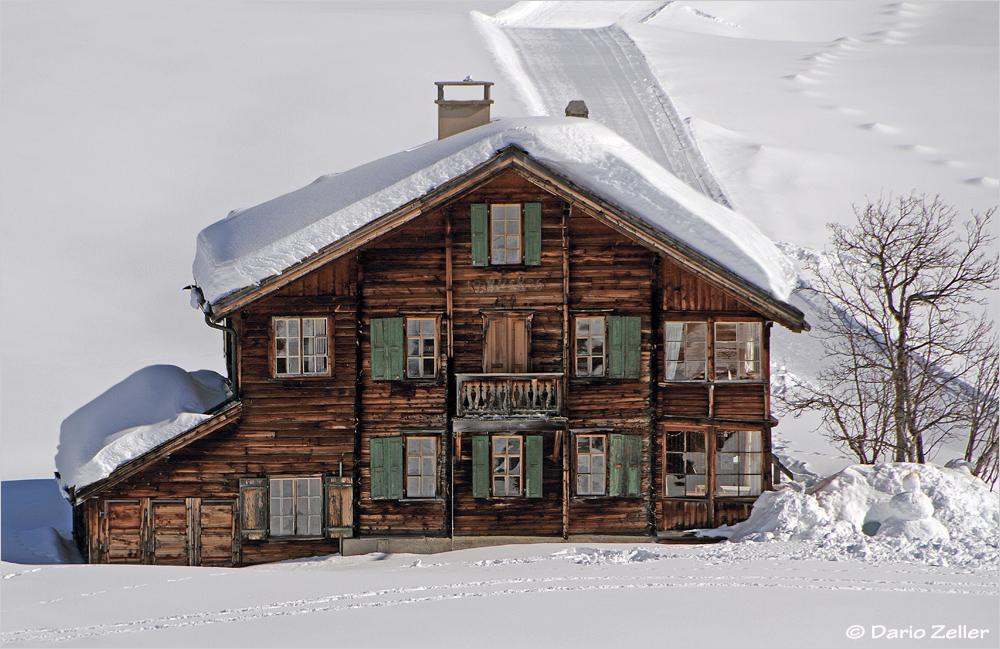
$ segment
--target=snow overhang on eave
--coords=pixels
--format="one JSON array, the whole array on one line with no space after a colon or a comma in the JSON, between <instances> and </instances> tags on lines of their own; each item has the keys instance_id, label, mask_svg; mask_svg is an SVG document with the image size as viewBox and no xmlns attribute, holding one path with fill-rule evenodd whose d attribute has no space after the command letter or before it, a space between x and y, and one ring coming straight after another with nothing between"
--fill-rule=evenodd
<instances>
[{"instance_id":1,"label":"snow overhang on eave","mask_svg":"<svg viewBox=\"0 0 1000 649\"><path fill-rule=\"evenodd\" d=\"M569 202L580 204L587 214L652 250L659 252L690 272L794 332L808 331L810 327L801 311L743 278L712 259L569 179L538 161L518 146L511 144L499 150L495 156L425 194L374 220L283 271L256 284L230 293L210 305L212 321L219 322L255 301L329 262L353 251L409 222L423 213L459 197L503 170L511 169L529 181Z\"/></svg>"},{"instance_id":2,"label":"snow overhang on eave","mask_svg":"<svg viewBox=\"0 0 1000 649\"><path fill-rule=\"evenodd\" d=\"M102 491L129 478L147 468L152 464L195 441L238 421L242 414L242 405L240 401L232 400L219 405L210 418L178 436L164 442L143 454L119 466L108 476L96 482L72 490L71 499L74 503L90 498Z\"/></svg>"}]
</instances>

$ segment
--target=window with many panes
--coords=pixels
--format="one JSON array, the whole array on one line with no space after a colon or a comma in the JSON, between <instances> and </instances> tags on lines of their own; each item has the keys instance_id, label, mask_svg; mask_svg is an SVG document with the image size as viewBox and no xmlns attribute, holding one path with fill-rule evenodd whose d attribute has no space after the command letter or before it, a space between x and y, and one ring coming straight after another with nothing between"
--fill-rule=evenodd
<instances>
[{"instance_id":1,"label":"window with many panes","mask_svg":"<svg viewBox=\"0 0 1000 649\"><path fill-rule=\"evenodd\" d=\"M606 435L599 434L597 435L577 435L576 464L576 473L577 495L605 495L607 470L606 461Z\"/></svg>"},{"instance_id":2,"label":"window with many panes","mask_svg":"<svg viewBox=\"0 0 1000 649\"><path fill-rule=\"evenodd\" d=\"M583 377L601 377L605 375L605 317L577 317L575 338L576 342L576 375Z\"/></svg>"},{"instance_id":3,"label":"window with many panes","mask_svg":"<svg viewBox=\"0 0 1000 649\"><path fill-rule=\"evenodd\" d=\"M274 349L274 376L324 375L329 373L328 331L328 319L324 317L275 317L273 321Z\"/></svg>"},{"instance_id":4,"label":"window with many panes","mask_svg":"<svg viewBox=\"0 0 1000 649\"><path fill-rule=\"evenodd\" d=\"M406 378L431 378L436 376L437 340L435 318L413 318L406 318L407 351L406 364Z\"/></svg>"},{"instance_id":5,"label":"window with many panes","mask_svg":"<svg viewBox=\"0 0 1000 649\"><path fill-rule=\"evenodd\" d=\"M270 535L275 536L319 536L322 532L322 479L318 477L277 477L269 480L270 507Z\"/></svg>"},{"instance_id":6,"label":"window with many panes","mask_svg":"<svg viewBox=\"0 0 1000 649\"><path fill-rule=\"evenodd\" d=\"M406 440L406 496L410 498L433 498L436 494L436 437L422 437L408 436Z\"/></svg>"},{"instance_id":7,"label":"window with many panes","mask_svg":"<svg viewBox=\"0 0 1000 649\"><path fill-rule=\"evenodd\" d=\"M763 460L762 433L758 430L718 430L716 434L716 496L752 496L761 494L762 484L762 464Z\"/></svg>"},{"instance_id":8,"label":"window with many panes","mask_svg":"<svg viewBox=\"0 0 1000 649\"><path fill-rule=\"evenodd\" d=\"M707 496L706 481L706 452L704 431L666 431L664 441L665 495L670 497Z\"/></svg>"},{"instance_id":9,"label":"window with many panes","mask_svg":"<svg viewBox=\"0 0 1000 649\"><path fill-rule=\"evenodd\" d=\"M492 437L492 492L494 496L517 496L522 494L523 454L522 438L518 436L509 436L497 435Z\"/></svg>"},{"instance_id":10,"label":"window with many panes","mask_svg":"<svg viewBox=\"0 0 1000 649\"><path fill-rule=\"evenodd\" d=\"M751 380L759 380L763 378L761 365L762 349L762 326L760 322L717 322L715 326L714 355L715 380L720 381Z\"/></svg>"},{"instance_id":11,"label":"window with many panes","mask_svg":"<svg viewBox=\"0 0 1000 649\"><path fill-rule=\"evenodd\" d=\"M495 265L520 264L522 259L521 212L521 204L495 204L490 206L490 221L491 263Z\"/></svg>"},{"instance_id":12,"label":"window with many panes","mask_svg":"<svg viewBox=\"0 0 1000 649\"><path fill-rule=\"evenodd\" d=\"M664 326L665 336L664 356L666 365L665 381L705 381L707 376L707 331L708 327L706 322L666 322Z\"/></svg>"}]
</instances>

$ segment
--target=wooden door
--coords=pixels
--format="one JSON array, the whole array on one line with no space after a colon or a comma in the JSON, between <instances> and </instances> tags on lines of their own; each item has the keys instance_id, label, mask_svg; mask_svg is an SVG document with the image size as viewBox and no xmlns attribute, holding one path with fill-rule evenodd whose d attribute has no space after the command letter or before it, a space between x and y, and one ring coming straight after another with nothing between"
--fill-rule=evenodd
<instances>
[{"instance_id":1,"label":"wooden door","mask_svg":"<svg viewBox=\"0 0 1000 649\"><path fill-rule=\"evenodd\" d=\"M207 566L234 566L233 548L235 512L235 503L231 501L212 501L206 500L201 502L200 511L200 565Z\"/></svg>"},{"instance_id":2,"label":"wooden door","mask_svg":"<svg viewBox=\"0 0 1000 649\"><path fill-rule=\"evenodd\" d=\"M142 564L142 506L138 500L122 501L113 500L104 502L106 528L104 532L106 540L106 552L105 556L107 563Z\"/></svg>"},{"instance_id":3,"label":"wooden door","mask_svg":"<svg viewBox=\"0 0 1000 649\"><path fill-rule=\"evenodd\" d=\"M530 317L521 315L492 314L486 317L486 327L483 372L488 373L525 373L529 371L529 347Z\"/></svg>"},{"instance_id":4,"label":"wooden door","mask_svg":"<svg viewBox=\"0 0 1000 649\"><path fill-rule=\"evenodd\" d=\"M153 541L153 552L152 563L159 565L189 565L189 540L186 501L180 500L176 501L154 500L151 505L153 527L152 531Z\"/></svg>"}]
</instances>

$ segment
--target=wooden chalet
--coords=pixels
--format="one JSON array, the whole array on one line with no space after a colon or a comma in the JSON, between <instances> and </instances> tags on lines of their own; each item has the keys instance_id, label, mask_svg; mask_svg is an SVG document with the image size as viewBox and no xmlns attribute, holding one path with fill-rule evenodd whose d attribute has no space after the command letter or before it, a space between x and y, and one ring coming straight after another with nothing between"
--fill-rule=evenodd
<instances>
[{"instance_id":1,"label":"wooden chalet","mask_svg":"<svg viewBox=\"0 0 1000 649\"><path fill-rule=\"evenodd\" d=\"M769 332L774 322L797 332L807 328L802 312L610 199L582 186L518 146L508 145L482 162L369 221L282 271L204 304L209 324L224 330L229 376L236 398L219 406L203 424L119 467L104 480L72 490L75 535L89 562L237 566L339 552L426 551L526 540L650 540L662 532L731 524L746 518L757 495L772 487L771 412L769 397ZM489 123L489 83L481 102L439 102L443 122L455 113L461 124L441 128L446 136Z\"/></svg>"}]
</instances>

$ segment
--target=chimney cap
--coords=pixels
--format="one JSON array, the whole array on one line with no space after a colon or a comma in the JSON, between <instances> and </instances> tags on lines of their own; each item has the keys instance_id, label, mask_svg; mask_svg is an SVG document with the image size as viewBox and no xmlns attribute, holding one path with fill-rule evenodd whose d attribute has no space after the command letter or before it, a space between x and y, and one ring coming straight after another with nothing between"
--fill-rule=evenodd
<instances>
[{"instance_id":1,"label":"chimney cap","mask_svg":"<svg viewBox=\"0 0 1000 649\"><path fill-rule=\"evenodd\" d=\"M589 115L589 111L586 106L585 102L582 100L571 100L565 110L565 115L568 117L577 117L587 119Z\"/></svg>"},{"instance_id":2,"label":"chimney cap","mask_svg":"<svg viewBox=\"0 0 1000 649\"><path fill-rule=\"evenodd\" d=\"M471 77L467 77L461 81L438 81L433 83L438 86L458 86L477 85L490 86L494 85L494 82L486 81L476 81L471 79Z\"/></svg>"}]
</instances>

